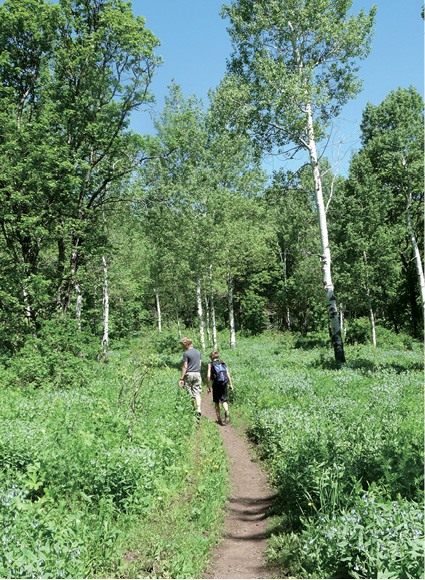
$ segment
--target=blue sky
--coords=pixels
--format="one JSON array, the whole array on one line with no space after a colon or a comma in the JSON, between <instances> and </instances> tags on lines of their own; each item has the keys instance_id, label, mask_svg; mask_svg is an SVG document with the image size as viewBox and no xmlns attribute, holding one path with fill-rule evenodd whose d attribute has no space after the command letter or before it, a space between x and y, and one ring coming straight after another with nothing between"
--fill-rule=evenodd
<instances>
[{"instance_id":1,"label":"blue sky","mask_svg":"<svg viewBox=\"0 0 425 580\"><path fill-rule=\"evenodd\" d=\"M145 16L147 26L162 43L157 52L165 61L158 71L150 88L156 99L156 111L162 110L169 85L173 79L179 84L186 96L194 94L208 105L208 91L218 85L226 70L226 59L230 57L232 49L227 29L228 23L219 14L224 0L132 0L132 6L135 16ZM356 13L362 9L368 10L374 3L378 7L372 51L368 58L362 62L359 74L363 81L363 90L357 98L346 105L334 128L334 142L342 141L342 146L329 148L326 154L333 163L337 163L341 174L346 175L352 150L360 147L359 128L363 110L367 102L377 105L382 102L391 90L412 85L423 95L424 91L424 23L421 17L423 0L353 0L352 11ZM149 113L145 111L133 112L130 128L139 133L150 133L154 131ZM264 160L264 167L269 173L285 164L283 159L274 157Z\"/></svg>"},{"instance_id":2,"label":"blue sky","mask_svg":"<svg viewBox=\"0 0 425 580\"><path fill-rule=\"evenodd\" d=\"M162 110L168 86L173 79L180 85L185 95L194 94L208 104L208 90L217 86L226 71L226 60L231 54L231 43L226 29L228 22L219 16L223 0L157 0L150 2L143 0L132 0L133 14L146 17L146 26L162 41L158 52L164 60L154 79L151 89L157 100L156 110ZM344 139L343 144L328 151L327 156L335 162L342 157L339 168L340 173L346 174L351 150L359 147L359 127L363 110L367 102L378 105L392 90L413 85L422 95L424 84L424 25L421 15L422 0L354 0L352 10L356 13L363 7L366 11L375 3L378 7L372 51L368 58L361 62L360 77L364 80L362 93L345 107L335 127L335 137L339 136ZM131 128L140 133L148 133L153 131L149 115L142 111L133 114ZM282 160L274 158L265 161L264 166L267 171L280 168Z\"/></svg>"}]
</instances>

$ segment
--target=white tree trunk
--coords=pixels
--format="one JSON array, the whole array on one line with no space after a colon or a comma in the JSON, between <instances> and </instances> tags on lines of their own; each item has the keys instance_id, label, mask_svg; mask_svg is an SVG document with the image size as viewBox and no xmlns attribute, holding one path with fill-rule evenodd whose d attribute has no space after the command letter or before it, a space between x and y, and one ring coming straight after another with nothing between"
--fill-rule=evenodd
<instances>
[{"instance_id":1,"label":"white tree trunk","mask_svg":"<svg viewBox=\"0 0 425 580\"><path fill-rule=\"evenodd\" d=\"M344 352L341 331L339 323L338 312L331 275L331 256L328 237L328 233L321 178L317 155L313 122L310 104L307 107L308 131L308 148L313 174L315 187L317 210L319 218L319 223L322 251L321 257L324 289L326 294L327 305L331 329L331 337L334 349L335 359L339 362L345 362Z\"/></svg>"},{"instance_id":2,"label":"white tree trunk","mask_svg":"<svg viewBox=\"0 0 425 580\"><path fill-rule=\"evenodd\" d=\"M287 282L287 253L285 248L284 253L283 257L279 246L279 253L282 264L285 288L286 288ZM288 330L291 330L291 319L289 307L287 304L286 309L286 322Z\"/></svg>"},{"instance_id":3,"label":"white tree trunk","mask_svg":"<svg viewBox=\"0 0 425 580\"><path fill-rule=\"evenodd\" d=\"M230 273L229 271L227 275L228 289L228 297L229 317L230 339L230 348L234 349L236 345L235 336L234 312L233 301L233 293Z\"/></svg>"},{"instance_id":4,"label":"white tree trunk","mask_svg":"<svg viewBox=\"0 0 425 580\"><path fill-rule=\"evenodd\" d=\"M213 349L216 351L218 347L217 342L216 317L215 316L214 295L213 288L212 265L210 265L210 297L211 307L212 327Z\"/></svg>"},{"instance_id":5,"label":"white tree trunk","mask_svg":"<svg viewBox=\"0 0 425 580\"><path fill-rule=\"evenodd\" d=\"M158 321L158 332L161 333L162 331L162 324L161 313L159 297L159 293L157 289L154 289L156 300L157 315Z\"/></svg>"},{"instance_id":6,"label":"white tree trunk","mask_svg":"<svg viewBox=\"0 0 425 580\"><path fill-rule=\"evenodd\" d=\"M370 305L369 312L370 322L371 326L372 342L374 347L376 347L376 335L375 318L373 310L371 306Z\"/></svg>"},{"instance_id":7,"label":"white tree trunk","mask_svg":"<svg viewBox=\"0 0 425 580\"><path fill-rule=\"evenodd\" d=\"M346 328L344 316L343 304L341 302L340 305L340 327L344 335L344 338L346 335Z\"/></svg>"},{"instance_id":8,"label":"white tree trunk","mask_svg":"<svg viewBox=\"0 0 425 580\"><path fill-rule=\"evenodd\" d=\"M82 302L82 296L80 287L78 281L75 285L76 297L76 314L75 312L78 328L78 330L81 331L81 324Z\"/></svg>"},{"instance_id":9,"label":"white tree trunk","mask_svg":"<svg viewBox=\"0 0 425 580\"><path fill-rule=\"evenodd\" d=\"M205 312L206 310L206 324L207 340L209 344L210 342L211 337L210 330L210 312L207 294L207 290L204 290Z\"/></svg>"},{"instance_id":10,"label":"white tree trunk","mask_svg":"<svg viewBox=\"0 0 425 580\"><path fill-rule=\"evenodd\" d=\"M411 192L408 196L408 201L406 211L407 217L407 221L410 234L413 251L417 269L420 290L421 300L423 315L425 315L425 282L423 266L418 245L417 242L411 219L410 211L411 197Z\"/></svg>"},{"instance_id":11,"label":"white tree trunk","mask_svg":"<svg viewBox=\"0 0 425 580\"><path fill-rule=\"evenodd\" d=\"M28 292L26 286L23 287L23 292L25 308L25 313L26 323L29 324L31 320L32 313L31 310L31 306L29 302Z\"/></svg>"},{"instance_id":12,"label":"white tree trunk","mask_svg":"<svg viewBox=\"0 0 425 580\"><path fill-rule=\"evenodd\" d=\"M370 323L371 329L372 343L375 348L376 346L376 335L375 318L372 303L369 281L368 273L367 256L365 251L363 251L364 263L365 263L366 283L366 293L368 302L369 314Z\"/></svg>"},{"instance_id":13,"label":"white tree trunk","mask_svg":"<svg viewBox=\"0 0 425 580\"><path fill-rule=\"evenodd\" d=\"M199 277L197 280L197 305L199 325L199 330L201 342L202 349L205 349L205 340L204 333L203 314L202 306L201 289L201 285Z\"/></svg>"},{"instance_id":14,"label":"white tree trunk","mask_svg":"<svg viewBox=\"0 0 425 580\"><path fill-rule=\"evenodd\" d=\"M103 296L103 337L102 341L103 353L103 357L107 359L108 353L109 331L109 297L108 288L107 267L106 258L102 256L103 267L104 273Z\"/></svg>"}]
</instances>

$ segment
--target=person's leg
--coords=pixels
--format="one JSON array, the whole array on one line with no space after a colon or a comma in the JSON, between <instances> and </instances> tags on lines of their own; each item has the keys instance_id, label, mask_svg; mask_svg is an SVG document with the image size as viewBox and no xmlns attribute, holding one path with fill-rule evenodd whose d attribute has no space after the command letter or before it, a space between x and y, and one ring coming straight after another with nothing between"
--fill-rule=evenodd
<instances>
[{"instance_id":1,"label":"person's leg","mask_svg":"<svg viewBox=\"0 0 425 580\"><path fill-rule=\"evenodd\" d=\"M195 399L194 399L196 403L197 409L197 411L200 415L201 413L201 395L197 395L199 394L195 395Z\"/></svg>"},{"instance_id":2,"label":"person's leg","mask_svg":"<svg viewBox=\"0 0 425 580\"><path fill-rule=\"evenodd\" d=\"M221 422L220 407L218 402L215 402L215 409L218 423L219 422Z\"/></svg>"},{"instance_id":3,"label":"person's leg","mask_svg":"<svg viewBox=\"0 0 425 580\"><path fill-rule=\"evenodd\" d=\"M225 401L222 403L225 414L225 421L224 419L225 424L228 424L230 420L230 415L228 407L228 405L227 401Z\"/></svg>"},{"instance_id":4,"label":"person's leg","mask_svg":"<svg viewBox=\"0 0 425 580\"><path fill-rule=\"evenodd\" d=\"M200 373L187 373L185 377L188 391L191 395L192 401L192 405L194 406L196 405L198 416L202 415L201 414L201 396L202 390L201 377Z\"/></svg>"}]
</instances>

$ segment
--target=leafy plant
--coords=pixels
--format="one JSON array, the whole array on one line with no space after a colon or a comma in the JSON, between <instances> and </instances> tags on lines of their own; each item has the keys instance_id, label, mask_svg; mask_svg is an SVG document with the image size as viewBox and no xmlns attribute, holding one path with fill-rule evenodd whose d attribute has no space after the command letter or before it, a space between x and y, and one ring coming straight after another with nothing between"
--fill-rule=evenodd
<instances>
[{"instance_id":1,"label":"leafy plant","mask_svg":"<svg viewBox=\"0 0 425 580\"><path fill-rule=\"evenodd\" d=\"M372 492L363 495L349 511L344 509L336 516L325 515L305 520L305 529L301 535L303 564L306 573L320 574L324 577L382 578L421 578L424 572L423 553L424 534L423 511L417 504L400 499L395 502L385 502Z\"/></svg>"}]
</instances>

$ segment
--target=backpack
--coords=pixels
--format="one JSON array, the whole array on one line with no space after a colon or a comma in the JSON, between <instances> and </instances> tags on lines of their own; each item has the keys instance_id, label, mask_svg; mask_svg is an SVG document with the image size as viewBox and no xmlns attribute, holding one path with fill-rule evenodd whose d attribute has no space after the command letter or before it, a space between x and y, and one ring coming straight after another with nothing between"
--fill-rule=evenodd
<instances>
[{"instance_id":1,"label":"backpack","mask_svg":"<svg viewBox=\"0 0 425 580\"><path fill-rule=\"evenodd\" d=\"M228 381L227 372L227 368L225 363L221 361L214 361L210 364L212 365L214 381L220 383L224 383Z\"/></svg>"}]
</instances>

